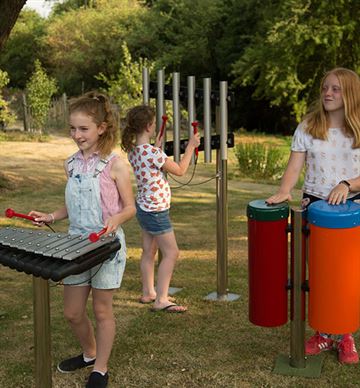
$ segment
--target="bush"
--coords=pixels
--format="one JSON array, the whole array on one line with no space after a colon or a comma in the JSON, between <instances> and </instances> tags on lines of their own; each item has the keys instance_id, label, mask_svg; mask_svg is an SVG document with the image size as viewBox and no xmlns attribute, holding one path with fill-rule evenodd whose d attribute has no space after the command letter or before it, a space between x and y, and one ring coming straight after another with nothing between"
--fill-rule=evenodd
<instances>
[{"instance_id":1,"label":"bush","mask_svg":"<svg viewBox=\"0 0 360 388\"><path fill-rule=\"evenodd\" d=\"M235 154L238 161L240 172L244 175L254 178L259 178L275 180L280 178L283 174L285 168L285 164L283 152L278 148L271 146L264 145L263 143L246 143L244 144L238 144L235 148Z\"/></svg>"}]
</instances>

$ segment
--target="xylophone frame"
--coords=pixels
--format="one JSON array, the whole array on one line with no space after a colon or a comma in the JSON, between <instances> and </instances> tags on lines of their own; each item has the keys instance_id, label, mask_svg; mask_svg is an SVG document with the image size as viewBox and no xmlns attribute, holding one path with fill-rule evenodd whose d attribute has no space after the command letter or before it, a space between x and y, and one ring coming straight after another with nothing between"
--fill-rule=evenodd
<instances>
[{"instance_id":1,"label":"xylophone frame","mask_svg":"<svg viewBox=\"0 0 360 388\"><path fill-rule=\"evenodd\" d=\"M6 242L9 252L2 247L0 251L0 263L18 271L33 275L33 299L34 333L35 378L35 388L52 388L52 368L51 345L50 318L50 307L49 284L48 279L52 279L56 281L60 280L65 272L61 269L59 272L39 271L29 271L29 266L25 268L16 262L12 263L8 260L4 260L4 253L10 252L14 248L15 238ZM81 272L94 266L107 259L109 254L116 251L120 248L120 244L112 235L93 243L87 243L95 250L85 247L87 238L81 239L76 243L81 246L75 253L64 250L64 254L68 256L68 262L75 274ZM22 246L27 249L24 254L30 258L35 255L34 251L39 248L35 244L30 248L25 244L28 237L29 231L20 230L24 233L25 238L21 242ZM0 229L0 236L5 236L9 235L9 230L13 230L16 235L19 235L19 230L15 228ZM85 268L84 259L84 251L92 259L88 261L89 268ZM53 250L53 259L55 263L59 258L60 250ZM34 232L34 235L46 235L46 232ZM64 234L58 234L59 241L64 240ZM99 258L97 259L92 252L98 252ZM80 265L76 267L75 262L80 259Z\"/></svg>"}]
</instances>

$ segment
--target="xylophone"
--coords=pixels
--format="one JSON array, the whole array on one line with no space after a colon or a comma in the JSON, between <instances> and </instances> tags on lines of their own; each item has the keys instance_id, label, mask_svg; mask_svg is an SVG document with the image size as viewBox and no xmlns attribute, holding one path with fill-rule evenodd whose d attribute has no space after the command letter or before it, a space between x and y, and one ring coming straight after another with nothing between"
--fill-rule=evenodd
<instances>
[{"instance_id":1,"label":"xylophone","mask_svg":"<svg viewBox=\"0 0 360 388\"><path fill-rule=\"evenodd\" d=\"M92 234L94 238L90 239L79 235L70 235L63 233L50 233L46 231L9 227L0 229L0 264L22 272L46 279L50 279L54 281L58 281L70 275L78 274L95 266L106 260L110 254L120 249L120 243L113 234L103 238L102 231L97 234Z\"/></svg>"}]
</instances>

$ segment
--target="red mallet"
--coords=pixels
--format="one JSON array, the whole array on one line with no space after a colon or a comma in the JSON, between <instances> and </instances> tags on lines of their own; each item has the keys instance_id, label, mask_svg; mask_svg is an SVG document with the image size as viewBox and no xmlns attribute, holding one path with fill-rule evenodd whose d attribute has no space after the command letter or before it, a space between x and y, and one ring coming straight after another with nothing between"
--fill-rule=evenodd
<instances>
[{"instance_id":1,"label":"red mallet","mask_svg":"<svg viewBox=\"0 0 360 388\"><path fill-rule=\"evenodd\" d=\"M166 127L166 123L168 119L168 116L164 115L162 115L162 124L160 130L160 138L164 135L165 127Z\"/></svg>"},{"instance_id":2,"label":"red mallet","mask_svg":"<svg viewBox=\"0 0 360 388\"><path fill-rule=\"evenodd\" d=\"M190 124L192 125L194 134L196 134L198 131L198 123L199 125L198 121L195 121ZM197 158L198 156L198 147L195 148L195 154Z\"/></svg>"},{"instance_id":3,"label":"red mallet","mask_svg":"<svg viewBox=\"0 0 360 388\"><path fill-rule=\"evenodd\" d=\"M107 227L104 228L100 231L98 233L94 232L89 235L88 238L92 243L93 241L93 243L98 241L102 235L106 233Z\"/></svg>"},{"instance_id":4,"label":"red mallet","mask_svg":"<svg viewBox=\"0 0 360 388\"><path fill-rule=\"evenodd\" d=\"M31 216L28 216L28 215L15 212L13 209L9 208L5 210L5 213L6 217L11 218L16 217L26 219L33 221L35 221L35 218Z\"/></svg>"}]
</instances>

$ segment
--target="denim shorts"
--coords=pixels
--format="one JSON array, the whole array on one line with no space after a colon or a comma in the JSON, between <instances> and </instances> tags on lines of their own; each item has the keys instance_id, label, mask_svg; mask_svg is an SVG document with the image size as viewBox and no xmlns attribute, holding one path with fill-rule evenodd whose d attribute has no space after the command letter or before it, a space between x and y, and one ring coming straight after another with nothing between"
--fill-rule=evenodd
<instances>
[{"instance_id":1,"label":"denim shorts","mask_svg":"<svg viewBox=\"0 0 360 388\"><path fill-rule=\"evenodd\" d=\"M157 212L147 212L141 209L137 203L136 206L137 211L136 215L137 219L142 229L152 235L158 235L167 233L173 230L170 219L169 214L169 209L163 211Z\"/></svg>"},{"instance_id":2,"label":"denim shorts","mask_svg":"<svg viewBox=\"0 0 360 388\"><path fill-rule=\"evenodd\" d=\"M123 231L121 231L120 238L121 247L120 250L110 255L108 259L102 263L88 270L76 275L71 275L63 279L63 285L80 286L90 286L97 289L115 289L120 287L125 269L126 259L126 246Z\"/></svg>"}]
</instances>

